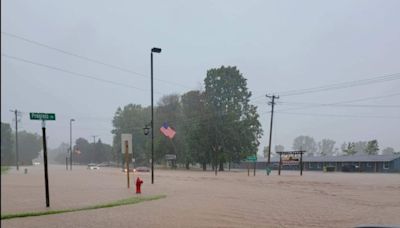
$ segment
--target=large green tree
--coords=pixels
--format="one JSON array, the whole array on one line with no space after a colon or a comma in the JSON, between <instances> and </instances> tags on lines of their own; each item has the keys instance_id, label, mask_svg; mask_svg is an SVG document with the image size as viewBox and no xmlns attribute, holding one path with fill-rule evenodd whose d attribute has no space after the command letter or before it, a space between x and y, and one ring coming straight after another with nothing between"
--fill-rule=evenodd
<instances>
[{"instance_id":1,"label":"large green tree","mask_svg":"<svg viewBox=\"0 0 400 228\"><path fill-rule=\"evenodd\" d=\"M365 152L369 155L374 155L378 154L379 149L378 142L377 140L370 140L372 141L368 141L367 146Z\"/></svg>"},{"instance_id":2,"label":"large green tree","mask_svg":"<svg viewBox=\"0 0 400 228\"><path fill-rule=\"evenodd\" d=\"M125 158L121 152L121 134L126 133L132 134L133 148L133 155L135 159L136 164L141 165L148 165L149 159L151 158L150 153L150 146L151 134L147 135L149 136L144 135L143 128L151 123L151 116L149 107L142 107L141 105L129 104L122 108L118 108L115 114L112 122L114 128L111 132L114 134L113 143L113 157L114 161L119 162L124 161ZM155 124L155 133L157 132Z\"/></svg>"},{"instance_id":3,"label":"large green tree","mask_svg":"<svg viewBox=\"0 0 400 228\"><path fill-rule=\"evenodd\" d=\"M219 169L223 171L223 162L238 162L247 155L256 154L262 132L261 125L258 119L259 117L256 106L250 104L251 93L247 87L247 81L236 67L223 67L207 70L207 76L204 81L205 85L205 105L210 115L208 119L208 126L205 127L209 130L210 141L208 140L215 166L219 165Z\"/></svg>"},{"instance_id":4,"label":"large green tree","mask_svg":"<svg viewBox=\"0 0 400 228\"><path fill-rule=\"evenodd\" d=\"M82 164L108 162L113 160L113 147L110 145L102 143L101 139L99 139L95 142L90 142L83 138L78 138L73 149L75 151L79 151L79 154L75 153L73 155L74 161Z\"/></svg>"},{"instance_id":5,"label":"large green tree","mask_svg":"<svg viewBox=\"0 0 400 228\"><path fill-rule=\"evenodd\" d=\"M20 131L22 132L18 132L19 155L20 164L25 165L30 165L32 164L32 160L38 157L40 152L42 149L42 137L37 134L30 133L25 131Z\"/></svg>"},{"instance_id":6,"label":"large green tree","mask_svg":"<svg viewBox=\"0 0 400 228\"><path fill-rule=\"evenodd\" d=\"M208 121L207 116L204 97L205 99L204 93L200 91L190 91L182 95L181 101L182 103L183 120L182 118L183 128L183 136L185 140L186 156L187 161L186 166L188 169L188 163L192 163L197 162L201 164L203 170L206 170L206 166L211 160L210 153L210 149L207 142L208 142L207 121Z\"/></svg>"},{"instance_id":7,"label":"large green tree","mask_svg":"<svg viewBox=\"0 0 400 228\"><path fill-rule=\"evenodd\" d=\"M15 163L14 148L14 144L12 130L10 126L10 124L1 122L1 164L4 165L14 165Z\"/></svg>"}]
</instances>

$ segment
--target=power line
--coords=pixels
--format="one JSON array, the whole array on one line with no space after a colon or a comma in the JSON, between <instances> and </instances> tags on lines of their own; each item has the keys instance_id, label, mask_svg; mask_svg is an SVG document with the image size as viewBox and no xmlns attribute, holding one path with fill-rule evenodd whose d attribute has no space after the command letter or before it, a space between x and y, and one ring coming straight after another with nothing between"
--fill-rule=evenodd
<instances>
[{"instance_id":1,"label":"power line","mask_svg":"<svg viewBox=\"0 0 400 228\"><path fill-rule=\"evenodd\" d=\"M400 105L380 105L362 104L335 104L311 103L293 102L279 102L279 104L287 105L292 106L290 105L297 106L321 106L338 107L342 107L361 108L400 108Z\"/></svg>"},{"instance_id":2,"label":"power line","mask_svg":"<svg viewBox=\"0 0 400 228\"><path fill-rule=\"evenodd\" d=\"M282 97L286 96L290 96L299 95L310 93L320 92L346 88L366 85L396 80L400 79L400 73L392 73L394 74L385 75L366 79L351 81L332 84L315 87L302 89L298 89L285 91L278 92ZM253 98L253 102L263 97L265 95L260 95Z\"/></svg>"},{"instance_id":3,"label":"power line","mask_svg":"<svg viewBox=\"0 0 400 228\"><path fill-rule=\"evenodd\" d=\"M319 92L333 90L366 85L378 83L400 79L400 73L395 73L391 74L382 76L359 80L339 83L315 87L303 89L284 91L280 92L281 96L286 96L301 95L303 94Z\"/></svg>"},{"instance_id":4,"label":"power line","mask_svg":"<svg viewBox=\"0 0 400 228\"><path fill-rule=\"evenodd\" d=\"M101 65L111 68L116 69L123 72L148 79L149 77L148 75L141 73L136 72L132 70L128 69L101 61L91 58L74 53L58 48L36 41L27 38L14 34L6 32L1 32L2 34L18 39L22 40L26 42L34 44L55 51L71 56ZM182 87L184 88L191 89L190 87L177 83L157 78L154 79L157 81L162 82L164 83Z\"/></svg>"},{"instance_id":5,"label":"power line","mask_svg":"<svg viewBox=\"0 0 400 228\"><path fill-rule=\"evenodd\" d=\"M295 110L311 108L315 108L329 106L339 105L343 104L352 103L363 101L380 99L390 97L396 96L400 95L400 93L392 93L394 94L390 94L379 96L367 97L365 98L355 99L343 101L336 102L324 104L318 104L305 106L305 107L291 108L279 110L276 110L280 112L282 111L286 111Z\"/></svg>"},{"instance_id":6,"label":"power line","mask_svg":"<svg viewBox=\"0 0 400 228\"><path fill-rule=\"evenodd\" d=\"M86 78L106 83L117 85L119 86L131 88L143 91L148 92L148 90L130 85L113 81L99 78L92 76L76 72L75 72L60 68L45 64L35 62L25 59L18 57L12 56L2 53L1 55L7 58L8 58L22 62L28 63L34 65L62 72L72 75L84 78ZM159 94L161 93L156 93Z\"/></svg>"},{"instance_id":7,"label":"power line","mask_svg":"<svg viewBox=\"0 0 400 228\"><path fill-rule=\"evenodd\" d=\"M331 114L313 113L300 113L284 112L280 112L276 111L281 114L296 115L316 116L325 117L342 117L359 118L373 118L390 119L400 119L400 116L372 116L354 115L349 115Z\"/></svg>"}]
</instances>

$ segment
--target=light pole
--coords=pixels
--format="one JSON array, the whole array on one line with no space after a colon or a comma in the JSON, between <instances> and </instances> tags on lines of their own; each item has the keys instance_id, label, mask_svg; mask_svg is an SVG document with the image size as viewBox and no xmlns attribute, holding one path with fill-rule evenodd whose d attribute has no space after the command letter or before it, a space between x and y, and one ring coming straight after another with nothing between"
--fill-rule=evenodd
<instances>
[{"instance_id":1,"label":"light pole","mask_svg":"<svg viewBox=\"0 0 400 228\"><path fill-rule=\"evenodd\" d=\"M161 53L161 48L159 48L153 47L151 50L151 183L154 184L154 116L153 97L153 52L156 53Z\"/></svg>"},{"instance_id":2,"label":"light pole","mask_svg":"<svg viewBox=\"0 0 400 228\"><path fill-rule=\"evenodd\" d=\"M70 119L70 170L72 170L72 154L73 156L72 147L72 122L76 120L74 119Z\"/></svg>"}]
</instances>

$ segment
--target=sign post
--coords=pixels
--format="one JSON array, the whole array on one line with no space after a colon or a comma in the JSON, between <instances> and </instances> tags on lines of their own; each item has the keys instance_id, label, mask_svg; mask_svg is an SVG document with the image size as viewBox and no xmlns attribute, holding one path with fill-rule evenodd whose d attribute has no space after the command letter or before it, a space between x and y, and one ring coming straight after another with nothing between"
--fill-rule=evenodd
<instances>
[{"instance_id":1,"label":"sign post","mask_svg":"<svg viewBox=\"0 0 400 228\"><path fill-rule=\"evenodd\" d=\"M47 150L46 137L46 133L45 120L42 120L42 129L43 147L44 162L45 176L45 183L46 201L46 207L50 207L49 194L48 174L48 170L47 155Z\"/></svg>"},{"instance_id":2,"label":"sign post","mask_svg":"<svg viewBox=\"0 0 400 228\"><path fill-rule=\"evenodd\" d=\"M126 168L127 176L127 185L128 189L130 188L130 184L129 169L129 164L130 160L129 158L129 154L132 154L132 160L133 158L133 153L132 138L132 134L121 134L121 153L124 153L125 155Z\"/></svg>"},{"instance_id":3,"label":"sign post","mask_svg":"<svg viewBox=\"0 0 400 228\"><path fill-rule=\"evenodd\" d=\"M256 168L257 156L255 155L251 155L246 157L246 160L248 163L247 162L248 174L249 177L249 162L253 162L254 164L254 168L253 166L254 170L253 172L254 177L256 173Z\"/></svg>"},{"instance_id":4,"label":"sign post","mask_svg":"<svg viewBox=\"0 0 400 228\"><path fill-rule=\"evenodd\" d=\"M128 141L125 141L125 159L126 163L127 177L127 185L128 189L130 188L130 184L129 171L129 161L128 146Z\"/></svg>"},{"instance_id":5,"label":"sign post","mask_svg":"<svg viewBox=\"0 0 400 228\"><path fill-rule=\"evenodd\" d=\"M55 120L55 114L53 113L30 113L30 119L33 120L41 120L42 122L42 129L43 149L44 169L45 184L46 202L46 207L50 207L49 187L48 178L48 166L47 151L46 134L46 130L45 121L48 120Z\"/></svg>"}]
</instances>

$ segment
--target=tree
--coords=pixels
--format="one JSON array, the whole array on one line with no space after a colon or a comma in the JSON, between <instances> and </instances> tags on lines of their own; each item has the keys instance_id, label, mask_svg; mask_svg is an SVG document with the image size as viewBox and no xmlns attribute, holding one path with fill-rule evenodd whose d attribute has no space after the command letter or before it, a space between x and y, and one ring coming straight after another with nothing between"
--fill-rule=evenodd
<instances>
[{"instance_id":1,"label":"tree","mask_svg":"<svg viewBox=\"0 0 400 228\"><path fill-rule=\"evenodd\" d=\"M354 143L350 142L348 144L344 143L342 144L341 148L342 152L346 155L352 155L356 154L356 152L354 148Z\"/></svg>"},{"instance_id":2,"label":"tree","mask_svg":"<svg viewBox=\"0 0 400 228\"><path fill-rule=\"evenodd\" d=\"M317 146L315 141L312 137L308 136L299 136L295 138L293 144L293 149L298 150L304 150L306 151L306 155L311 156L315 155L314 154L317 150Z\"/></svg>"},{"instance_id":3,"label":"tree","mask_svg":"<svg viewBox=\"0 0 400 228\"><path fill-rule=\"evenodd\" d=\"M323 156L332 156L334 153L334 147L336 142L334 140L328 139L322 139L318 144L319 153Z\"/></svg>"},{"instance_id":4,"label":"tree","mask_svg":"<svg viewBox=\"0 0 400 228\"><path fill-rule=\"evenodd\" d=\"M159 162L165 159L165 154L176 154L176 162L180 164L186 164L187 169L191 160L190 156L186 156L187 152L184 141L185 138L183 132L183 128L182 105L180 101L180 96L176 94L171 94L162 97L158 103L158 106L156 110L155 121L155 129L158 129L155 133L155 160ZM159 129L165 123L167 123L169 127L173 128L177 132L173 139L171 139L162 134Z\"/></svg>"},{"instance_id":5,"label":"tree","mask_svg":"<svg viewBox=\"0 0 400 228\"><path fill-rule=\"evenodd\" d=\"M263 150L264 159L265 158L269 158L268 157L269 146L265 146Z\"/></svg>"},{"instance_id":6,"label":"tree","mask_svg":"<svg viewBox=\"0 0 400 228\"><path fill-rule=\"evenodd\" d=\"M190 165L188 164L196 161L200 163L205 171L206 169L206 164L210 162L210 156L209 151L206 145L207 138L205 130L203 126L206 120L205 111L205 107L204 94L200 91L190 91L181 96L183 119L183 135L185 143L186 169Z\"/></svg>"},{"instance_id":7,"label":"tree","mask_svg":"<svg viewBox=\"0 0 400 228\"><path fill-rule=\"evenodd\" d=\"M374 155L378 154L379 149L378 142L377 140L370 140L372 141L368 141L366 149L366 153L369 155Z\"/></svg>"},{"instance_id":8,"label":"tree","mask_svg":"<svg viewBox=\"0 0 400 228\"><path fill-rule=\"evenodd\" d=\"M355 142L354 145L354 149L357 154L364 154L366 153L367 145L368 142L366 141L357 141L359 142Z\"/></svg>"},{"instance_id":9,"label":"tree","mask_svg":"<svg viewBox=\"0 0 400 228\"><path fill-rule=\"evenodd\" d=\"M49 163L52 162L58 163L61 164L65 164L66 160L66 157L69 157L69 144L62 142L57 148L49 150L48 157Z\"/></svg>"},{"instance_id":10,"label":"tree","mask_svg":"<svg viewBox=\"0 0 400 228\"><path fill-rule=\"evenodd\" d=\"M382 154L385 155L391 155L395 154L395 152L394 148L390 147L386 147L386 148L382 150Z\"/></svg>"},{"instance_id":11,"label":"tree","mask_svg":"<svg viewBox=\"0 0 400 228\"><path fill-rule=\"evenodd\" d=\"M82 138L77 138L79 139L76 139L74 148L72 149L75 151L81 151L79 152L81 153L76 155L74 160L81 164L86 164L92 162L92 153L93 149L91 148L90 144L86 139Z\"/></svg>"},{"instance_id":12,"label":"tree","mask_svg":"<svg viewBox=\"0 0 400 228\"><path fill-rule=\"evenodd\" d=\"M135 159L135 163L138 165L148 165L149 160L151 157L150 150L151 136L151 132L148 136L144 135L143 129L146 125L149 126L151 122L151 116L149 107L143 107L140 105L133 104L129 104L121 108L119 107L116 111L112 122L114 128L111 132L114 134L113 141L113 147L112 154L113 160L119 163L125 159L121 150L121 134L126 133L131 133L133 136L133 155ZM157 125L156 120L154 126L155 137L158 136Z\"/></svg>"},{"instance_id":13,"label":"tree","mask_svg":"<svg viewBox=\"0 0 400 228\"><path fill-rule=\"evenodd\" d=\"M32 160L38 157L42 148L42 137L37 134L33 134L25 131L22 131L18 133L19 150L19 159L22 165L30 165L32 164Z\"/></svg>"},{"instance_id":14,"label":"tree","mask_svg":"<svg viewBox=\"0 0 400 228\"><path fill-rule=\"evenodd\" d=\"M275 148L275 152L280 152L284 151L284 146L282 145L276 145Z\"/></svg>"},{"instance_id":15,"label":"tree","mask_svg":"<svg viewBox=\"0 0 400 228\"><path fill-rule=\"evenodd\" d=\"M210 114L208 121L209 136L212 138L208 142L213 154L214 165L219 165L219 169L223 171L223 162L238 162L246 156L252 154L256 154L262 132L261 124L258 120L259 116L257 112L257 108L249 103L251 95L247 88L247 81L236 67L223 67L208 70L205 80L205 105Z\"/></svg>"},{"instance_id":16,"label":"tree","mask_svg":"<svg viewBox=\"0 0 400 228\"><path fill-rule=\"evenodd\" d=\"M15 164L14 147L14 142L12 132L12 128L11 130L10 124L1 122L1 164L4 165L11 165Z\"/></svg>"}]
</instances>

